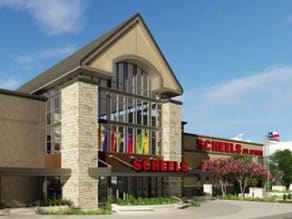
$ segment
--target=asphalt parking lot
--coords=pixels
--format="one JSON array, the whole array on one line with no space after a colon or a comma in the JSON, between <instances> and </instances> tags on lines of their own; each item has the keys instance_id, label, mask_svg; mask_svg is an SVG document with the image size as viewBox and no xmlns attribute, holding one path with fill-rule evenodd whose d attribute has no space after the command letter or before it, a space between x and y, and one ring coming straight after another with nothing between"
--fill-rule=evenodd
<instances>
[{"instance_id":1,"label":"asphalt parking lot","mask_svg":"<svg viewBox=\"0 0 292 219\"><path fill-rule=\"evenodd\" d=\"M99 216L58 216L48 215L50 216L35 215L33 209L25 209L13 210L12 213L7 216L1 216L0 218L19 218L23 219L27 218L34 219L80 219L91 219L95 218L102 219L128 219L135 218L139 217L139 219L153 219L154 216L158 219L206 219L204 218L213 219L288 219L292 218L292 204L286 204L254 202L238 201L217 200L215 201L209 201L204 203L199 207L192 207L185 209L172 209L162 210L158 212L132 212L128 213Z\"/></svg>"}]
</instances>

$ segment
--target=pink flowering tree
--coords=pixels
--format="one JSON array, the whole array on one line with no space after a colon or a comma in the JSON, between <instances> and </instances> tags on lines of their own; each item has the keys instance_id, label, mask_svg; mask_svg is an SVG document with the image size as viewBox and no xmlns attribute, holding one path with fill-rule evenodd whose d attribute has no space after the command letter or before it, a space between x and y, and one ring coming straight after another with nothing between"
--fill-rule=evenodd
<instances>
[{"instance_id":1,"label":"pink flowering tree","mask_svg":"<svg viewBox=\"0 0 292 219\"><path fill-rule=\"evenodd\" d=\"M223 197L226 193L226 188L229 180L230 174L230 168L229 164L231 161L231 159L227 159L219 158L220 159L210 160L205 160L201 162L200 168L202 172L209 172L213 174L214 174L214 176L218 181Z\"/></svg>"},{"instance_id":2,"label":"pink flowering tree","mask_svg":"<svg viewBox=\"0 0 292 219\"><path fill-rule=\"evenodd\" d=\"M266 169L261 165L257 163L253 162L248 162L241 159L223 158L212 160L205 160L201 162L200 168L202 172L209 172L213 174L216 179L217 179L223 195L224 197L226 193L226 188L229 181L236 180L239 184L241 193L243 196L248 186L255 180L262 180L267 179L268 175L270 178L270 173L268 173Z\"/></svg>"},{"instance_id":3,"label":"pink flowering tree","mask_svg":"<svg viewBox=\"0 0 292 219\"><path fill-rule=\"evenodd\" d=\"M255 180L264 180L268 178L266 177L271 177L270 174L267 169L266 169L261 165L257 163L253 162L247 162L243 160L237 160L231 159L229 165L230 175L238 182L242 196L243 198L245 193L248 186Z\"/></svg>"}]
</instances>

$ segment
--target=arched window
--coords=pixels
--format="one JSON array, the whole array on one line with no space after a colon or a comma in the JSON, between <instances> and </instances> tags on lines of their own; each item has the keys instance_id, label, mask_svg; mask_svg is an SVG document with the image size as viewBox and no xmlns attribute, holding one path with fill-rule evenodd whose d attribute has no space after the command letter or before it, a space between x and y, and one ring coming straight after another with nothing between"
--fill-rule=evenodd
<instances>
[{"instance_id":1,"label":"arched window","mask_svg":"<svg viewBox=\"0 0 292 219\"><path fill-rule=\"evenodd\" d=\"M116 72L114 77L112 81L112 89L134 94L141 96L149 97L151 94L150 83L150 79L148 74L140 67L135 64L128 63L124 62L120 62L116 64Z\"/></svg>"}]
</instances>

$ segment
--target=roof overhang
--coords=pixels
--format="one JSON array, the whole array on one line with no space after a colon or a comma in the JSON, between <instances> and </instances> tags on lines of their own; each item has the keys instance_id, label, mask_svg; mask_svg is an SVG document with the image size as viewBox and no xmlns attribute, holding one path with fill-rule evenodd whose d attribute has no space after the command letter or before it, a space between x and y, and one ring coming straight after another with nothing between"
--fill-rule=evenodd
<instances>
[{"instance_id":1,"label":"roof overhang","mask_svg":"<svg viewBox=\"0 0 292 219\"><path fill-rule=\"evenodd\" d=\"M109 72L106 72L103 70L98 69L87 66L79 66L75 68L58 77L53 80L52 80L40 87L32 91L31 93L37 93L43 90L47 90L54 87L59 84L64 83L62 82L67 82L75 78L79 75L81 74L85 74L95 76L99 76L100 78L109 79L113 77L113 73Z\"/></svg>"},{"instance_id":2,"label":"roof overhang","mask_svg":"<svg viewBox=\"0 0 292 219\"><path fill-rule=\"evenodd\" d=\"M130 177L141 176L141 177L150 176L155 177L153 176L170 177L185 177L196 176L201 174L203 173L199 170L189 170L189 171L185 173L181 172L137 172L132 169L133 168L127 167L96 167L92 168L88 168L89 176L95 178L102 176L126 176Z\"/></svg>"},{"instance_id":3,"label":"roof overhang","mask_svg":"<svg viewBox=\"0 0 292 219\"><path fill-rule=\"evenodd\" d=\"M63 168L38 168L20 167L0 167L0 176L67 176L67 177L71 176L71 169Z\"/></svg>"}]
</instances>

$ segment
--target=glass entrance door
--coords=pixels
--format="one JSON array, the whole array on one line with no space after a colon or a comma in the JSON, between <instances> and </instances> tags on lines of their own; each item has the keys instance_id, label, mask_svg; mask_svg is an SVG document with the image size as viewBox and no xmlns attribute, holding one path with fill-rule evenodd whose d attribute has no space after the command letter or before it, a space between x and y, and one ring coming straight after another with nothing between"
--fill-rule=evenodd
<instances>
[{"instance_id":1,"label":"glass entrance door","mask_svg":"<svg viewBox=\"0 0 292 219\"><path fill-rule=\"evenodd\" d=\"M101 204L107 202L111 198L115 200L118 199L125 199L131 196L138 198L139 197L157 197L162 195L162 190L161 192L162 187L161 182L162 184L160 177L100 177L98 185L98 199Z\"/></svg>"}]
</instances>

